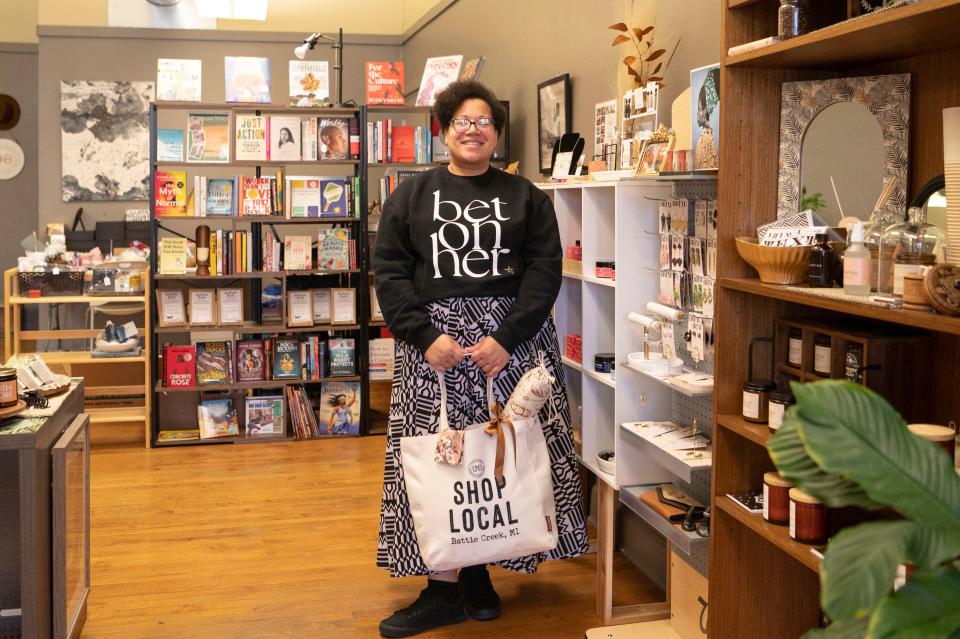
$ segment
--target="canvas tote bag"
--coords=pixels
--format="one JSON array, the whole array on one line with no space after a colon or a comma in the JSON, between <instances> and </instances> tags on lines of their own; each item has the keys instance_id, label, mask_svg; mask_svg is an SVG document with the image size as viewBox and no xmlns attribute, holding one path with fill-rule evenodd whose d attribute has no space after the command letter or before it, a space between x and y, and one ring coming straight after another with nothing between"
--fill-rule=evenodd
<instances>
[{"instance_id":1,"label":"canvas tote bag","mask_svg":"<svg viewBox=\"0 0 960 639\"><path fill-rule=\"evenodd\" d=\"M439 374L441 396L438 434L400 438L402 468L417 540L425 566L432 571L444 571L461 567L500 561L551 550L556 546L558 539L550 460L541 425L537 418L519 420L506 418L493 400L492 379L487 380L488 404L491 408L491 422L471 425L464 430L462 462L455 465L436 462L437 438L449 427L446 405L447 394L443 374Z\"/></svg>"}]
</instances>

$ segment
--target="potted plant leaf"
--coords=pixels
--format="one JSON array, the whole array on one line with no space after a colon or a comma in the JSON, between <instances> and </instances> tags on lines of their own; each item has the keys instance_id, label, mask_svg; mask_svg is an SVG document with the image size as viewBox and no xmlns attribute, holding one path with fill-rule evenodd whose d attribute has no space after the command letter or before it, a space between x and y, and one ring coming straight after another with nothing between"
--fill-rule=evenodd
<instances>
[{"instance_id":1,"label":"potted plant leaf","mask_svg":"<svg viewBox=\"0 0 960 639\"><path fill-rule=\"evenodd\" d=\"M770 455L782 475L832 508L854 506L869 510L894 509L903 519L867 522L841 531L830 540L820 571L822 608L832 620L830 627L808 631L807 638L960 638L960 479L951 460L938 445L911 434L902 418L886 400L869 389L844 381L823 381L810 384L790 384L798 403L785 414L783 425L767 443ZM894 593L893 585L898 565L912 563L914 570L906 584Z\"/></svg>"}]
</instances>

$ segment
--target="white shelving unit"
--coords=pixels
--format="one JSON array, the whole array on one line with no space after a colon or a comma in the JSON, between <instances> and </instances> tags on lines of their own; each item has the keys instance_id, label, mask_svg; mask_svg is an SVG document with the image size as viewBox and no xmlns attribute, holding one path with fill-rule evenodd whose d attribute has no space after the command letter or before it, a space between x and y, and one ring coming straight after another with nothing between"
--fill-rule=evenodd
<instances>
[{"instance_id":1,"label":"white shelving unit","mask_svg":"<svg viewBox=\"0 0 960 639\"><path fill-rule=\"evenodd\" d=\"M563 358L580 461L598 480L598 611L606 624L645 621L669 617L669 602L614 608L612 604L612 561L616 492L620 491L620 500L685 556L697 551L702 555L702 567L692 560L691 564L704 573L707 539L681 531L638 501L639 494L662 482L676 481L681 486L694 480L708 486L710 466L684 469L682 462L670 463L668 452L657 450L620 425L640 421L674 421L688 415L701 415L710 400L710 393L693 393L653 376L625 366L628 354L643 349L643 327L626 319L630 312L644 312L648 302L656 301L659 291L659 201L673 197L676 180L703 185L703 180L682 175L674 179L654 176L607 182L592 182L539 185L553 198L563 249L580 240L582 255L582 274L565 273L554 312L561 348L565 348L565 337L572 334L582 336L582 364ZM615 376L594 372L594 356L598 353L614 353L616 365ZM597 452L611 449L615 451L616 466L613 475L601 471L597 461ZM616 261L616 280L595 277L596 261ZM709 489L702 491L701 500L708 499ZM710 417L699 419L706 425Z\"/></svg>"}]
</instances>

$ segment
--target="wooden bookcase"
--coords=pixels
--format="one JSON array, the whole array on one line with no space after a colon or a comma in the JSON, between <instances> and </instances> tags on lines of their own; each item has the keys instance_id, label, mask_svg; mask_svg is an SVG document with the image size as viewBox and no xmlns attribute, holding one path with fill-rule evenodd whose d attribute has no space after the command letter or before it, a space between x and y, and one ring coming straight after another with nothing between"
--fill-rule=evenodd
<instances>
[{"instance_id":1,"label":"wooden bookcase","mask_svg":"<svg viewBox=\"0 0 960 639\"><path fill-rule=\"evenodd\" d=\"M913 193L931 177L943 173L942 108L960 105L960 0L932 0L844 22L847 0L821 0L809 4L815 25L835 24L778 44L734 56L724 55L728 48L775 34L777 0L725 0L722 7L721 150L719 193L717 335L710 599L710 636L722 639L798 637L820 621L819 562L807 546L792 541L783 526L774 526L732 504L725 493L760 488L763 472L774 469L765 447L769 434L766 426L747 423L740 415L749 339L774 335L777 318L810 318L835 331L856 321L872 320L894 333L915 335L918 328L928 336L930 352L937 354L923 363L932 381L895 406L908 420L943 424L960 419L960 369L960 319L904 310L892 310L817 298L760 282L752 268L738 258L733 237L754 234L757 226L776 218L781 84L790 81L908 72L912 78L909 191Z\"/></svg>"},{"instance_id":2,"label":"wooden bookcase","mask_svg":"<svg viewBox=\"0 0 960 639\"><path fill-rule=\"evenodd\" d=\"M284 436L245 437L244 432L244 396L254 390L270 390L280 395L288 385L302 385L311 393L325 382L361 382L360 435L367 435L370 396L367 371L368 279L366 146L361 138L359 157L343 160L262 161L236 161L234 128L237 114L355 118L364 137L366 108L304 108L265 104L217 104L166 102L151 106L151 152L150 207L154 209L154 172L165 169L187 171L187 183L191 185L194 175L221 177L270 175L282 168L285 175L359 177L360 205L353 217L287 219L282 216L244 217L235 216L158 217L152 213L152 280L154 287L151 309L152 317L157 317L156 289L170 286L183 289L202 288L240 287L244 289L244 321L242 325L210 326L156 327L151 334L152 352L159 354L163 342L190 343L190 333L217 333L225 336L218 339L236 340L274 334L285 335L319 334L323 337L354 337L356 375L324 378L315 380L290 379L244 382L180 389L164 387L158 356L151 359L152 379L149 389L153 398L150 420L153 446L229 443L266 443L293 439L286 396L284 400L287 431ZM231 231L250 231L254 266L260 264L260 239L271 232L276 236L315 234L318 227L336 225L348 227L356 248L356 268L337 271L326 270L265 272L259 271L207 276L159 274L157 247L160 237L178 234L191 238L200 224ZM230 163L157 161L157 129L166 126L184 127L189 112L229 114ZM287 292L291 277L321 277L315 287L356 289L356 324L287 327ZM195 428L197 403L208 392L233 399L241 427L240 436L200 440L156 442L160 429ZM262 314L262 282L277 282L281 285L280 319L265 321Z\"/></svg>"}]
</instances>

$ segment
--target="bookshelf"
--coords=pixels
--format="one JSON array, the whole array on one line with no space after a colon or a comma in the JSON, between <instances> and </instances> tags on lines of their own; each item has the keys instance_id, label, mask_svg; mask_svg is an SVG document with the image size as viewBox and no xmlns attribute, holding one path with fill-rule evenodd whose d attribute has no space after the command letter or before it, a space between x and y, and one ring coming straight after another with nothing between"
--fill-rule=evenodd
<instances>
[{"instance_id":1,"label":"bookshelf","mask_svg":"<svg viewBox=\"0 0 960 639\"><path fill-rule=\"evenodd\" d=\"M895 333L915 335L919 328L932 340L927 353L918 353L934 381L916 393L908 405L895 406L909 422L946 424L960 416L959 373L955 365L960 357L960 319L920 312L877 308L840 299L822 299L798 289L760 283L754 270L737 257L733 237L752 234L759 225L774 220L776 211L781 89L782 82L908 72L912 81L909 190L911 195L933 176L943 174L942 108L957 105L960 80L960 45L954 35L960 27L960 0L927 0L914 4L847 21L843 2L809 3L813 25L823 27L802 36L734 56L722 55L720 194L718 229L718 267L716 365L713 489L711 532L710 635L719 639L750 637L796 637L819 624L819 561L807 545L794 543L782 526L774 526L736 506L725 494L760 488L763 473L774 468L766 449L768 428L741 419L742 384L746 381L748 341L753 338L773 335L777 318L809 318L828 326L873 323ZM723 10L722 50L774 34L778 2L774 0L726 0Z\"/></svg>"},{"instance_id":2,"label":"bookshelf","mask_svg":"<svg viewBox=\"0 0 960 639\"><path fill-rule=\"evenodd\" d=\"M295 439L286 388L302 387L316 410L321 386L329 382L358 382L360 386L360 435L368 434L369 384L367 371L368 259L366 224L366 145L360 144L359 153L346 160L236 160L236 116L240 115L354 119L361 131L365 130L364 109L300 108L261 104L179 103L164 102L151 106L151 268L154 294L169 289L181 289L186 300L191 289L240 288L243 292L243 323L206 326L156 326L151 333L151 343L159 357L151 359L151 393L154 401L149 419L152 444L159 447L199 444L265 443ZM280 170L287 176L356 178L360 191L351 202L356 210L342 217L289 218L281 214L265 216L239 216L236 205L232 215L175 217L156 215L155 173L164 170L186 171L188 185L192 185L194 176L217 177L268 177ZM285 335L299 340L336 338L353 338L355 375L333 377L322 373L312 379L272 379L272 371L267 371L262 381L238 381L235 376L227 383L202 385L186 388L166 388L159 358L163 344L189 345L201 341L224 341L233 345L231 356L236 359L235 344L244 339L272 338ZM218 233L247 233L249 261L241 271L207 275L159 273L159 240L180 235L192 240L198 225L209 225L212 236ZM323 228L347 228L354 245L355 267L337 270L256 270L263 262L263 239L272 237L278 242L289 236L313 236L313 244L317 243L317 231ZM228 114L229 162L158 161L157 129L170 126L186 129L188 113L215 113ZM355 292L355 321L348 324L315 323L308 326L288 326L288 291L320 288L352 288ZM196 404L209 398L232 398L241 431L237 436L208 439L157 441L160 430L191 430L197 428ZM244 416L245 396L283 396L285 426L283 435L248 436ZM263 303L264 286L279 286L279 311L265 317ZM158 317L158 304L155 297L151 304L151 317ZM199 198L193 208L198 210Z\"/></svg>"}]
</instances>

